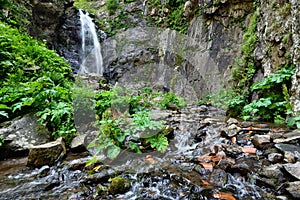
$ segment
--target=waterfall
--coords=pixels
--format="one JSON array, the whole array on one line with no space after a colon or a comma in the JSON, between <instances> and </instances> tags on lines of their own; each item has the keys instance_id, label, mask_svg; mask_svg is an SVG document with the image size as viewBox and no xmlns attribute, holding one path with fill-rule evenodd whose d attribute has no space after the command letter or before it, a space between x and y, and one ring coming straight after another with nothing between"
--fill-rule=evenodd
<instances>
[{"instance_id":1,"label":"waterfall","mask_svg":"<svg viewBox=\"0 0 300 200\"><path fill-rule=\"evenodd\" d=\"M80 15L81 29L82 46L81 53L81 65L79 70L79 74L94 74L101 75L102 77L103 71L103 62L101 52L101 48L97 35L95 25L90 17L88 12L85 12L85 13L81 10L79 10Z\"/></svg>"}]
</instances>

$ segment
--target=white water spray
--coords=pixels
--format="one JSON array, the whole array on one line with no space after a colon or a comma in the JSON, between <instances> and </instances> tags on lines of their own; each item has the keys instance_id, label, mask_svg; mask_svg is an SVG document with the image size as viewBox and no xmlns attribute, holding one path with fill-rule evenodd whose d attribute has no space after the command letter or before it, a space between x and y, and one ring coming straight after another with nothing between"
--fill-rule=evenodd
<instances>
[{"instance_id":1,"label":"white water spray","mask_svg":"<svg viewBox=\"0 0 300 200\"><path fill-rule=\"evenodd\" d=\"M103 62L101 52L101 48L97 35L95 25L87 12L85 13L81 10L79 10L80 15L81 27L82 48L81 57L81 64L79 72L79 74L96 74L102 76L103 74Z\"/></svg>"}]
</instances>

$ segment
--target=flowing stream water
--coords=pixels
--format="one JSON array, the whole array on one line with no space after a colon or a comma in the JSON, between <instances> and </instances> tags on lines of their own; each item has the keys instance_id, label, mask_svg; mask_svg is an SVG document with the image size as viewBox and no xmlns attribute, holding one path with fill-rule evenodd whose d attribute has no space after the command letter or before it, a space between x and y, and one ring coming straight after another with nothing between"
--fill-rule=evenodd
<instances>
[{"instance_id":1,"label":"flowing stream water","mask_svg":"<svg viewBox=\"0 0 300 200\"><path fill-rule=\"evenodd\" d=\"M220 137L220 129L225 125L224 121L225 115L224 111L216 109L212 107L200 106L190 106L179 113L172 113L167 119L167 123L174 128L174 139L170 143L167 153L162 154L156 151L144 153L141 155L128 152L120 155L114 162L109 162L103 163L101 169L93 174L89 174L89 169L84 168L85 161L91 157L86 154L80 155L78 159L76 154L71 154L62 162L53 167L45 166L39 169L30 169L26 167L26 159L9 160L0 162L0 168L5 170L0 172L0 199L116 199L168 199L172 200L183 199L216 199L213 195L218 192L224 190L229 190L239 199L261 199L262 188L259 187L237 174L231 173L224 173L222 179L226 177L227 181L222 185L216 186L208 185L203 185L201 181L210 179L211 175L211 171L205 169L198 164L195 159L200 156L213 151L214 146L226 141ZM129 190L123 194L117 194L113 195L102 191L98 188L109 185L109 178L114 177L119 175L129 180L130 186ZM151 155L152 162L148 162L149 155ZM5 169L11 169L7 172Z\"/></svg>"},{"instance_id":2,"label":"flowing stream water","mask_svg":"<svg viewBox=\"0 0 300 200\"><path fill-rule=\"evenodd\" d=\"M79 10L81 26L82 50L81 53L81 64L79 72L79 74L94 74L102 76L103 74L103 63L101 51L101 47L98 38L95 25L93 22L92 18L90 17L88 12L84 12L83 10Z\"/></svg>"}]
</instances>

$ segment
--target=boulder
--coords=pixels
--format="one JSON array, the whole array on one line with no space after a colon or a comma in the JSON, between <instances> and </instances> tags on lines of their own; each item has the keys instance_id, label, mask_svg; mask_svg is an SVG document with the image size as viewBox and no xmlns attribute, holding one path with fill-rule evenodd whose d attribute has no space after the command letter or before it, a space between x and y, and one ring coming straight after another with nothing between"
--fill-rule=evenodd
<instances>
[{"instance_id":1,"label":"boulder","mask_svg":"<svg viewBox=\"0 0 300 200\"><path fill-rule=\"evenodd\" d=\"M65 145L62 138L59 138L55 141L44 144L32 147L29 152L27 165L33 167L40 167L45 165L52 166L64 157L66 153L66 150Z\"/></svg>"},{"instance_id":2,"label":"boulder","mask_svg":"<svg viewBox=\"0 0 300 200\"><path fill-rule=\"evenodd\" d=\"M283 159L283 155L279 153L270 153L268 156L268 160L273 163L278 163L282 161Z\"/></svg>"},{"instance_id":3,"label":"boulder","mask_svg":"<svg viewBox=\"0 0 300 200\"><path fill-rule=\"evenodd\" d=\"M37 117L32 114L28 114L21 118L17 118L9 122L9 126L0 129L0 137L3 137L4 143L0 148L1 152L0 159L11 157L22 156L27 156L30 148L35 145L43 144L50 141L50 134L46 127L39 125L37 121Z\"/></svg>"}]
</instances>

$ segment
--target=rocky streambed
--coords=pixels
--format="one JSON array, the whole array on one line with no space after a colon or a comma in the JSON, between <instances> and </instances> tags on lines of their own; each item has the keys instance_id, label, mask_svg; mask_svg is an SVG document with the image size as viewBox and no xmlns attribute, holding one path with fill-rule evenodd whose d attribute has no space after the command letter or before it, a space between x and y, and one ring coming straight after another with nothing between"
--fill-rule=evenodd
<instances>
[{"instance_id":1,"label":"rocky streambed","mask_svg":"<svg viewBox=\"0 0 300 200\"><path fill-rule=\"evenodd\" d=\"M46 165L33 169L26 166L27 158L8 159L0 162L0 199L230 199L300 199L300 149L299 145L300 131L291 131L273 124L248 122L243 122L236 119L226 118L224 111L205 105L191 105L179 111L163 111L157 110L152 112L155 119L164 119L168 125L175 130L167 152L163 154L155 151L147 152L140 155L125 150L118 158L111 162L100 162L85 168L86 161L92 157L87 152L79 153L69 152L63 160L50 167Z\"/></svg>"}]
</instances>

